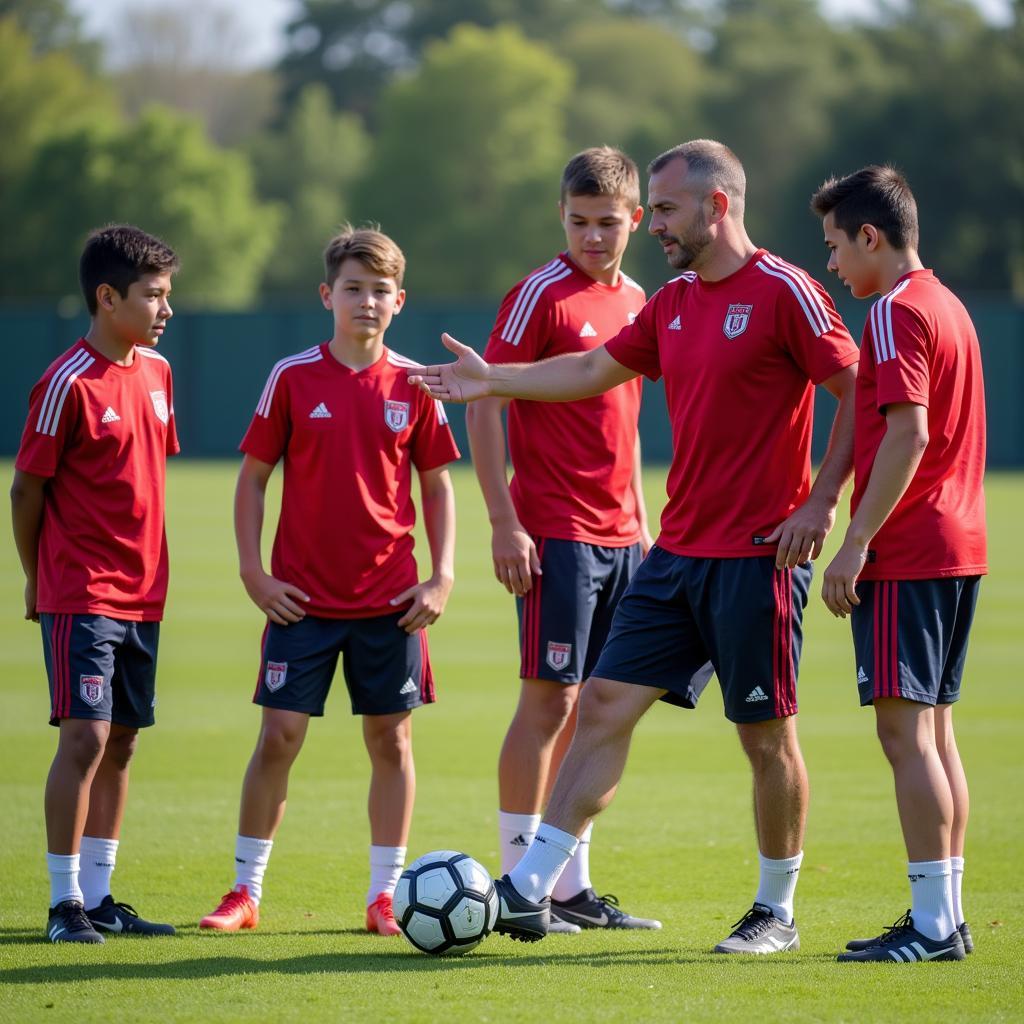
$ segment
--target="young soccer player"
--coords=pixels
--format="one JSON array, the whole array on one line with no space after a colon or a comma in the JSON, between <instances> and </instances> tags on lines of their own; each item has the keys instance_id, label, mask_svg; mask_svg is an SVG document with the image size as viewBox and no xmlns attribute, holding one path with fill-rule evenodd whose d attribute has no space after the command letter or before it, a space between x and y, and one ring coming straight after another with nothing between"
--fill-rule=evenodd
<instances>
[{"instance_id":1,"label":"young soccer player","mask_svg":"<svg viewBox=\"0 0 1024 1024\"><path fill-rule=\"evenodd\" d=\"M811 559L819 554L852 463L852 406L857 350L824 290L805 273L753 244L744 227L745 174L736 156L719 142L695 140L663 153L650 165L650 230L661 243L671 266L683 272L648 301L638 317L603 346L530 365L493 366L447 335L446 342L459 361L411 375L434 395L465 401L494 394L538 401L564 401L598 394L641 375L664 379L675 445L661 534L616 607L610 635L581 697L578 725L534 842L516 867L497 883L501 899L497 930L530 942L547 934L552 889L590 820L610 802L624 769L633 727L657 699L692 709L714 670L718 674L726 709L752 767L760 881L754 903L716 952L770 954L800 947L792 905L801 860L808 786L796 731L796 683ZM813 395L816 382L840 398L829 450L811 487L809 458Z\"/></svg>"},{"instance_id":2,"label":"young soccer player","mask_svg":"<svg viewBox=\"0 0 1024 1024\"><path fill-rule=\"evenodd\" d=\"M987 572L983 477L985 465L985 403L980 351L975 329L963 305L919 259L917 207L908 183L894 168L876 165L824 183L811 200L822 219L829 266L859 299L880 293L865 326L857 382L854 489L851 520L843 544L824 574L822 598L836 616L851 616L861 705L874 706L878 736L893 770L898 808L907 853L912 905L908 913L875 939L852 941L840 961L890 961L959 960L974 948L960 899L969 792L954 736L952 706L958 700L981 575Z\"/></svg>"},{"instance_id":3,"label":"young soccer player","mask_svg":"<svg viewBox=\"0 0 1024 1024\"><path fill-rule=\"evenodd\" d=\"M426 397L406 381L412 362L385 347L385 332L404 303L404 256L395 242L377 230L346 228L327 245L321 299L334 318L332 340L278 362L271 372L241 447L244 454L235 498L235 524L242 580L251 599L267 616L255 702L263 707L262 726L243 783L234 886L199 926L229 931L257 927L263 879L276 833L284 814L289 771L303 743L310 716L321 716L340 654L354 714L363 715L363 734L371 765L369 808L371 839L366 929L388 936L399 933L391 910L393 890L403 867L415 793L410 711L435 700L425 629L442 614L452 586L455 524L453 492L446 464L459 456L441 404ZM281 512L269 575L263 568L260 545L265 489L276 462L284 460ZM411 492L413 468L418 474L433 571L429 579L418 583L412 533L416 515Z\"/></svg>"},{"instance_id":4,"label":"young soccer player","mask_svg":"<svg viewBox=\"0 0 1024 1024\"><path fill-rule=\"evenodd\" d=\"M492 554L496 579L516 597L521 650L519 703L502 748L499 763L499 823L502 872L511 871L535 836L543 807L574 731L580 684L590 674L607 634L617 600L651 544L642 489L637 425L642 385L637 378L594 398L559 405L488 398L467 409L467 424L474 465L492 523ZM588 351L603 344L637 316L645 301L643 289L619 270L628 241L642 220L637 166L627 155L608 146L577 153L563 171L559 209L568 249L518 283L504 298L484 355L491 364L531 362L562 353ZM657 928L660 922L634 917L594 891L589 872L590 828L552 893L552 931L578 932L582 927ZM509 445L514 473L510 486L506 473L506 441L501 417L507 407Z\"/></svg>"},{"instance_id":5,"label":"young soccer player","mask_svg":"<svg viewBox=\"0 0 1024 1024\"><path fill-rule=\"evenodd\" d=\"M50 724L60 728L57 749L47 780L44 800L51 896L47 934L51 942L103 943L105 934L174 935L173 926L144 921L130 905L114 901L110 890L138 730L154 724L156 658L168 577L164 516L165 458L177 452L170 366L155 350L172 314L168 301L178 258L163 242L134 227L117 224L90 234L80 259L80 282L92 321L87 334L49 366L32 391L11 494L14 537L25 575L25 618L40 623L51 698Z\"/></svg>"}]
</instances>

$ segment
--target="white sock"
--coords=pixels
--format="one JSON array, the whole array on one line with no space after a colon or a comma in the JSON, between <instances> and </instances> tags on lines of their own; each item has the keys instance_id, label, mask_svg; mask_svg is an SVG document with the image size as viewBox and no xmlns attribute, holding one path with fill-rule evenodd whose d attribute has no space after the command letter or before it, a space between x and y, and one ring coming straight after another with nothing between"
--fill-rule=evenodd
<instances>
[{"instance_id":1,"label":"white sock","mask_svg":"<svg viewBox=\"0 0 1024 1024\"><path fill-rule=\"evenodd\" d=\"M51 888L51 907L67 900L83 901L83 896L78 882L80 870L80 854L64 855L58 855L47 852L46 856Z\"/></svg>"},{"instance_id":2,"label":"white sock","mask_svg":"<svg viewBox=\"0 0 1024 1024\"><path fill-rule=\"evenodd\" d=\"M514 888L527 899L538 903L549 896L560 874L575 852L578 844L576 837L543 822L539 827L533 842L519 863L509 875Z\"/></svg>"},{"instance_id":3,"label":"white sock","mask_svg":"<svg viewBox=\"0 0 1024 1024\"><path fill-rule=\"evenodd\" d=\"M787 925L795 919L793 909L795 890L803 857L803 850L792 857L781 859L770 859L759 853L760 870L759 887L754 901L769 907L777 918Z\"/></svg>"},{"instance_id":4,"label":"white sock","mask_svg":"<svg viewBox=\"0 0 1024 1024\"><path fill-rule=\"evenodd\" d=\"M105 897L111 894L110 880L115 866L119 840L113 839L83 836L80 846L80 867L79 882L85 908L89 910L97 908Z\"/></svg>"},{"instance_id":5,"label":"white sock","mask_svg":"<svg viewBox=\"0 0 1024 1024\"><path fill-rule=\"evenodd\" d=\"M593 822L591 822L579 837L577 849L556 882L551 894L554 900L566 902L588 889L592 888L589 859Z\"/></svg>"},{"instance_id":6,"label":"white sock","mask_svg":"<svg viewBox=\"0 0 1024 1024\"><path fill-rule=\"evenodd\" d=\"M498 810L502 874L508 874L517 865L533 840L541 820L541 814L528 814L509 812Z\"/></svg>"},{"instance_id":7,"label":"white sock","mask_svg":"<svg viewBox=\"0 0 1024 1024\"><path fill-rule=\"evenodd\" d=\"M956 928L953 918L952 875L950 859L937 861L908 863L908 876L910 881L912 902L911 912L914 928L932 940L945 940Z\"/></svg>"},{"instance_id":8,"label":"white sock","mask_svg":"<svg viewBox=\"0 0 1024 1024\"><path fill-rule=\"evenodd\" d=\"M407 848L403 846L382 846L370 845L370 883L367 895L367 905L371 904L381 893L392 895L405 865Z\"/></svg>"},{"instance_id":9,"label":"white sock","mask_svg":"<svg viewBox=\"0 0 1024 1024\"><path fill-rule=\"evenodd\" d=\"M273 845L273 840L238 835L236 841L236 849L235 853L236 871L235 888L244 885L253 901L258 905L261 901L263 880Z\"/></svg>"},{"instance_id":10,"label":"white sock","mask_svg":"<svg viewBox=\"0 0 1024 1024\"><path fill-rule=\"evenodd\" d=\"M951 871L954 925L959 928L965 921L962 905L962 890L964 870L964 857L950 857Z\"/></svg>"}]
</instances>

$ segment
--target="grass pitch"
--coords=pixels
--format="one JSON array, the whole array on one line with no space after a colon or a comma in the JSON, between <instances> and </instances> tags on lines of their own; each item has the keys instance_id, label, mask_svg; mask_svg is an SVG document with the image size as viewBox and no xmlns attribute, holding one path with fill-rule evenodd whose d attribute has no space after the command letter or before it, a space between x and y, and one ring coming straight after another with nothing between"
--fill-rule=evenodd
<instances>
[{"instance_id":1,"label":"grass pitch","mask_svg":"<svg viewBox=\"0 0 1024 1024\"><path fill-rule=\"evenodd\" d=\"M257 730L258 711L251 703L261 622L237 579L231 523L234 464L172 462L170 477L171 596L162 638L158 725L141 739L114 884L115 896L180 929L170 940L111 939L101 947L52 946L42 939L48 901L41 791L54 746L37 627L21 621L20 571L9 539L0 544L4 588L0 596L0 793L5 818L0 853L0 1021L216 1020L599 1021L1007 1021L1024 1019L1021 971L1021 736L1024 696L1020 681L1024 554L1016 539L1024 476L989 476L992 575L983 586L957 729L973 792L964 899L978 951L963 964L840 965L833 958L848 937L875 933L908 906L907 883L889 772L874 737L872 713L858 708L849 625L832 619L812 589L800 685L801 735L812 784L812 805L797 905L802 951L766 959L716 957L708 952L750 905L757 883L748 769L713 687L696 714L659 705L643 720L620 793L595 830L592 860L598 890L620 894L625 908L664 920L661 933L556 936L529 947L495 936L463 959L433 960L398 939L386 940L362 932L368 836L365 814L367 767L359 730L340 682L293 772L288 813L275 845L256 934L200 935L195 925L231 884L239 782ZM434 848L463 849L497 870L495 759L518 693L513 602L491 577L487 522L471 472L456 471L459 513L458 582L445 617L430 633L440 703L414 716L419 793L409 859ZM650 507L661 508L663 475L650 473Z\"/></svg>"}]
</instances>

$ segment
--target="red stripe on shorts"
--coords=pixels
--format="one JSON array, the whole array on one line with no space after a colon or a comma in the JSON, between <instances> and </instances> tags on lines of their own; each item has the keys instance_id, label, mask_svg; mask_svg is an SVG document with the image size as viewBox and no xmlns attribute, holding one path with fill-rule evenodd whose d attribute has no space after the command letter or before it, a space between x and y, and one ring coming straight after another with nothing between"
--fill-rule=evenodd
<instances>
[{"instance_id":1,"label":"red stripe on shorts","mask_svg":"<svg viewBox=\"0 0 1024 1024\"><path fill-rule=\"evenodd\" d=\"M873 696L877 699L886 696L883 683L881 666L882 662L881 655L882 633L881 621L884 583L880 582L874 585L874 620L873 637L874 671Z\"/></svg>"},{"instance_id":2,"label":"red stripe on shorts","mask_svg":"<svg viewBox=\"0 0 1024 1024\"><path fill-rule=\"evenodd\" d=\"M540 655L541 613L542 575L533 574L531 589L526 597L524 613L524 631L526 638L525 678L538 678ZM538 560L542 562L545 540L541 539L537 547Z\"/></svg>"},{"instance_id":3,"label":"red stripe on shorts","mask_svg":"<svg viewBox=\"0 0 1024 1024\"><path fill-rule=\"evenodd\" d=\"M427 636L425 630L420 630L419 634L421 661L421 669L420 690L421 698L424 703L433 703L436 699L432 669L430 662Z\"/></svg>"},{"instance_id":4,"label":"red stripe on shorts","mask_svg":"<svg viewBox=\"0 0 1024 1024\"><path fill-rule=\"evenodd\" d=\"M891 589L891 614L889 644L891 695L895 697L901 696L901 690L899 674L898 649L898 581L894 581L889 585Z\"/></svg>"},{"instance_id":5,"label":"red stripe on shorts","mask_svg":"<svg viewBox=\"0 0 1024 1024\"><path fill-rule=\"evenodd\" d=\"M61 688L62 697L59 717L66 718L70 716L72 699L71 686L70 646L73 624L73 615L62 615L58 645L58 658L60 666Z\"/></svg>"},{"instance_id":6,"label":"red stripe on shorts","mask_svg":"<svg viewBox=\"0 0 1024 1024\"><path fill-rule=\"evenodd\" d=\"M774 570L773 583L775 606L773 618L774 632L774 685L775 713L780 716L792 713L795 702L795 677L792 655L792 578L791 569Z\"/></svg>"}]
</instances>

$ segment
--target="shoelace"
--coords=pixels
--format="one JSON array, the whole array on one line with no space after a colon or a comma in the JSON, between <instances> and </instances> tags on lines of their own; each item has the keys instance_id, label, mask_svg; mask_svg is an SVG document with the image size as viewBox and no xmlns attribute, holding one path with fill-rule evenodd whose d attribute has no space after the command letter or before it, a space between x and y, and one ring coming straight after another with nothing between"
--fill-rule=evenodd
<instances>
[{"instance_id":1,"label":"shoelace","mask_svg":"<svg viewBox=\"0 0 1024 1024\"><path fill-rule=\"evenodd\" d=\"M756 908L752 908L746 914L733 925L733 934L738 934L746 939L751 939L768 930L771 926L771 916L764 911Z\"/></svg>"},{"instance_id":2,"label":"shoelace","mask_svg":"<svg viewBox=\"0 0 1024 1024\"><path fill-rule=\"evenodd\" d=\"M911 911L908 909L904 915L890 926L883 931L878 940L879 945L887 943L895 939L904 932L912 928Z\"/></svg>"},{"instance_id":3,"label":"shoelace","mask_svg":"<svg viewBox=\"0 0 1024 1024\"><path fill-rule=\"evenodd\" d=\"M126 903L114 901L113 906L114 908L121 911L131 918L139 918L139 914L134 908L134 907Z\"/></svg>"},{"instance_id":4,"label":"shoelace","mask_svg":"<svg viewBox=\"0 0 1024 1024\"><path fill-rule=\"evenodd\" d=\"M234 890L230 890L222 899L217 911L217 913L234 910L238 907L244 905L248 898L247 894Z\"/></svg>"},{"instance_id":5,"label":"shoelace","mask_svg":"<svg viewBox=\"0 0 1024 1024\"><path fill-rule=\"evenodd\" d=\"M92 931L93 927L86 914L83 907L79 904L73 903L70 908L63 912L62 916L68 932L76 932L85 930Z\"/></svg>"},{"instance_id":6,"label":"shoelace","mask_svg":"<svg viewBox=\"0 0 1024 1024\"><path fill-rule=\"evenodd\" d=\"M391 900L385 899L378 897L375 904L378 915L388 921L397 923L393 911L393 904Z\"/></svg>"},{"instance_id":7,"label":"shoelace","mask_svg":"<svg viewBox=\"0 0 1024 1024\"><path fill-rule=\"evenodd\" d=\"M610 894L606 894L597 897L597 902L604 910L611 920L619 920L624 919L627 915L619 909L619 901L616 895Z\"/></svg>"}]
</instances>

